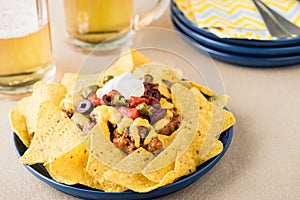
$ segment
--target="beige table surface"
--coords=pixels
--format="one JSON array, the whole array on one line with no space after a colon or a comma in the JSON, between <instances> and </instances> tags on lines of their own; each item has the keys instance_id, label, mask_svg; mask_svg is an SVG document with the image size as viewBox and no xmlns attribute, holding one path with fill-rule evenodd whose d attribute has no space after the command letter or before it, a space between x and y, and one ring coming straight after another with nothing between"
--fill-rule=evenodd
<instances>
[{"instance_id":1,"label":"beige table surface","mask_svg":"<svg viewBox=\"0 0 300 200\"><path fill-rule=\"evenodd\" d=\"M203 177L189 187L160 199L186 199L190 200L207 199L284 199L295 200L300 199L300 65L284 68L264 69L243 68L215 61L223 78L226 91L231 97L229 107L234 113L238 121L235 126L233 140L229 149L219 163ZM45 200L60 199L68 200L74 198L57 191L36 178L19 163L12 144L12 135L8 119L8 111L17 102L0 99L0 199L41 199ZM64 33L65 29L64 22L62 1L51 0L50 5L50 12L51 16L54 58L57 66L57 74L56 81L59 81L65 72L76 72L87 55L75 51L66 44ZM170 12L166 11L162 18L155 22L152 26L172 29L170 18Z\"/></svg>"}]
</instances>

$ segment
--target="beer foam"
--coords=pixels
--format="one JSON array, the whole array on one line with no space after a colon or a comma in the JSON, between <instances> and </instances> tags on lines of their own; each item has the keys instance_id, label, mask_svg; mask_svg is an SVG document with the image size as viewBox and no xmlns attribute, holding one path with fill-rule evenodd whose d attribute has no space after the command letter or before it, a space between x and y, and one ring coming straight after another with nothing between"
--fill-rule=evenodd
<instances>
[{"instance_id":1,"label":"beer foam","mask_svg":"<svg viewBox=\"0 0 300 200\"><path fill-rule=\"evenodd\" d=\"M9 0L11 1L4 0L0 0L0 39L15 38L25 36L34 32L38 31L41 27L47 23L47 10L46 6L41 8L43 16L39 20L39 16L37 12L37 7L36 0Z\"/></svg>"}]
</instances>

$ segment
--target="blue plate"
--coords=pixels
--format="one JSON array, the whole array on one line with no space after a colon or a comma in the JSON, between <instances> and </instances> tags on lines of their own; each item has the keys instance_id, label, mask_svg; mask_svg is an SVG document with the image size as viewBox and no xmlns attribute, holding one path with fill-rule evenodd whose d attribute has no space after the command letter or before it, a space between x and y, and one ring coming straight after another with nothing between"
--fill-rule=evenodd
<instances>
[{"instance_id":1,"label":"blue plate","mask_svg":"<svg viewBox=\"0 0 300 200\"><path fill-rule=\"evenodd\" d=\"M245 56L234 54L227 53L222 51L218 51L207 46L199 43L192 39L187 39L186 37L182 37L186 42L195 48L201 51L205 51L206 53L214 59L224 62L236 65L249 67L262 68L271 68L288 66L293 65L300 63L300 55L289 56L277 57L261 57ZM189 35L183 31L176 23L172 18L172 22L175 29L179 32L187 36Z\"/></svg>"},{"instance_id":2,"label":"blue plate","mask_svg":"<svg viewBox=\"0 0 300 200\"><path fill-rule=\"evenodd\" d=\"M46 170L43 165L39 164L31 165L24 165L33 175L42 181L46 183L52 187L62 192L72 196L84 199L91 199L95 200L97 199L116 200L114 199L123 200L127 200L150 199L155 198L169 194L177 191L186 187L191 184L197 180L215 166L216 163L222 158L224 154L227 150L231 142L233 134L233 127L224 132L220 135L220 139L224 145L224 149L220 154L208 161L198 167L196 172L188 176L183 177L177 181L171 184L164 186L152 191L145 193L138 193L130 191L120 192L105 192L97 190L92 189L88 187L78 184L72 186L59 183L53 180ZM13 134L13 140L15 149L18 157L24 154L27 149L22 142L14 132Z\"/></svg>"},{"instance_id":3,"label":"blue plate","mask_svg":"<svg viewBox=\"0 0 300 200\"><path fill-rule=\"evenodd\" d=\"M231 44L220 42L216 40L211 39L200 34L196 32L195 32L180 21L180 19L176 17L177 16L173 14L172 19L180 29L186 33L189 36L200 44L207 46L218 51L222 51L227 53L231 53L239 55L250 56L269 57L288 56L295 55L299 55L300 51L300 45L298 46L284 47L250 47L242 46Z\"/></svg>"},{"instance_id":4,"label":"blue plate","mask_svg":"<svg viewBox=\"0 0 300 200\"><path fill-rule=\"evenodd\" d=\"M179 18L184 24L196 32L202 35L212 39L215 40L225 43L240 45L246 46L259 47L276 47L291 46L295 46L300 45L300 37L288 38L273 40L260 40L240 39L224 38L220 38L212 33L208 30L203 28L200 28L195 24L185 17L183 13L179 10L176 4L172 0L171 4L171 8L172 14Z\"/></svg>"}]
</instances>

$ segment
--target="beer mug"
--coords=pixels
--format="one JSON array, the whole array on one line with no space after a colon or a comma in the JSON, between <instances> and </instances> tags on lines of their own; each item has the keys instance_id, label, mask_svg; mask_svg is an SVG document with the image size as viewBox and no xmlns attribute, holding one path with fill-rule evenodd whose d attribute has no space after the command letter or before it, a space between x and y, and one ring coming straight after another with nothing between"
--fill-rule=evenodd
<instances>
[{"instance_id":1,"label":"beer mug","mask_svg":"<svg viewBox=\"0 0 300 200\"><path fill-rule=\"evenodd\" d=\"M134 0L64 0L65 18L68 39L71 44L83 50L101 50L104 46L99 44L105 41L105 47L112 47L117 46L120 39L124 39L125 35L131 31L129 30L135 30L148 25L159 17L169 5L169 0L158 0L155 6L148 12L140 16L134 14Z\"/></svg>"},{"instance_id":2,"label":"beer mug","mask_svg":"<svg viewBox=\"0 0 300 200\"><path fill-rule=\"evenodd\" d=\"M55 73L55 66L52 59L52 52L48 14L47 0L0 0L0 94L17 94L29 92L36 81L43 80L48 82L53 80Z\"/></svg>"}]
</instances>

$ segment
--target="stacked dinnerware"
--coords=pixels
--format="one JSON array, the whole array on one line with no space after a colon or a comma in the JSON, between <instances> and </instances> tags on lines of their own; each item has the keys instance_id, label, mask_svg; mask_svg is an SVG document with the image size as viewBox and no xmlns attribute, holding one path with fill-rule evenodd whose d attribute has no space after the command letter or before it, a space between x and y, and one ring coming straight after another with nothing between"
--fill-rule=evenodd
<instances>
[{"instance_id":1,"label":"stacked dinnerware","mask_svg":"<svg viewBox=\"0 0 300 200\"><path fill-rule=\"evenodd\" d=\"M252 37L227 37L222 37L209 29L199 26L195 20L191 20L189 13L191 12L185 12L184 7L178 4L179 0L172 1L171 6L171 16L173 25L176 30L192 38L194 40L185 40L194 47L202 51L206 51L212 58L228 63L241 66L266 68L288 66L300 63L300 36L298 36L287 38L272 38L264 35L265 38ZM300 17L298 21L300 22Z\"/></svg>"}]
</instances>

